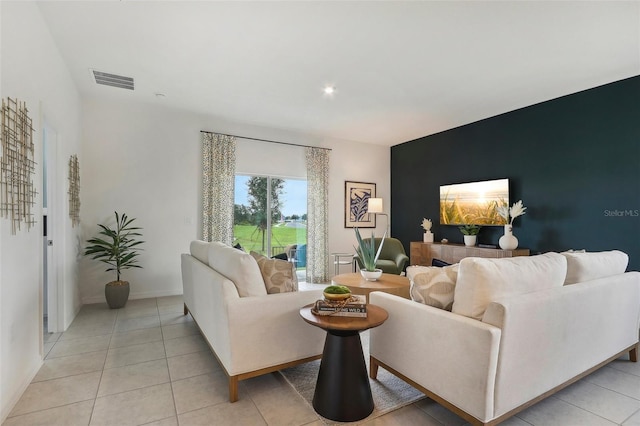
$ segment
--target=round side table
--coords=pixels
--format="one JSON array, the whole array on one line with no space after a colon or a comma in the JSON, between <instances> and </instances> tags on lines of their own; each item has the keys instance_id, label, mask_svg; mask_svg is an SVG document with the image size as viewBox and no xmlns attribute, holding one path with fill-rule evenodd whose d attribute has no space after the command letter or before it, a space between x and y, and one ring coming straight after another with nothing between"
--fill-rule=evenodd
<instances>
[{"instance_id":1,"label":"round side table","mask_svg":"<svg viewBox=\"0 0 640 426\"><path fill-rule=\"evenodd\" d=\"M385 322L388 317L388 312L379 306L367 304L367 318L361 318L330 316L316 316L311 311L312 305L308 305L300 309L300 315L307 323L326 330L327 334L313 400L313 406L316 412L327 419L344 422L361 420L369 415L373 410L374 406L359 333L370 328L376 327Z\"/></svg>"}]
</instances>

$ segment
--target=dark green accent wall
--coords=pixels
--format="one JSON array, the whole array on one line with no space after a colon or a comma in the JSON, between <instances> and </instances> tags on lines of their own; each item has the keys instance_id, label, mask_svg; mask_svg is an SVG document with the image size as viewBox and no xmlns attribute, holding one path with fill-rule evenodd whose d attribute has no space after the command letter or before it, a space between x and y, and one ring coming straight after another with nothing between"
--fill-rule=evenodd
<instances>
[{"instance_id":1,"label":"dark green accent wall","mask_svg":"<svg viewBox=\"0 0 640 426\"><path fill-rule=\"evenodd\" d=\"M450 130L394 146L391 150L392 235L402 241L408 251L410 241L422 241L422 217L432 218L436 242L446 237L451 242L462 242L462 234L453 226L439 225L439 185L458 183L504 178L510 178L510 203L522 199L527 213L515 220L513 232L519 240L519 247L531 249L532 253L573 249L596 251L618 249L627 253L630 258L628 270L640 270L640 76L623 80L524 108ZM480 243L497 245L503 227L484 227L477 238Z\"/></svg>"}]
</instances>

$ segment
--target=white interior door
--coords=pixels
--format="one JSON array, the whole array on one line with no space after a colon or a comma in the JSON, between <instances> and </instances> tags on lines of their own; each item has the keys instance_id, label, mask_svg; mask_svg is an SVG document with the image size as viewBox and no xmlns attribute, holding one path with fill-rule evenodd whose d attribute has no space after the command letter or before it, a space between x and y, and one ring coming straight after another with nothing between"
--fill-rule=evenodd
<instances>
[{"instance_id":1,"label":"white interior door","mask_svg":"<svg viewBox=\"0 0 640 426\"><path fill-rule=\"evenodd\" d=\"M43 240L44 248L43 275L43 311L47 316L47 331L51 333L59 331L59 321L58 302L59 296L57 263L55 245L56 228L54 225L59 218L57 214L59 208L56 195L57 184L57 134L54 129L45 124L43 130L43 228L46 223L46 231Z\"/></svg>"}]
</instances>

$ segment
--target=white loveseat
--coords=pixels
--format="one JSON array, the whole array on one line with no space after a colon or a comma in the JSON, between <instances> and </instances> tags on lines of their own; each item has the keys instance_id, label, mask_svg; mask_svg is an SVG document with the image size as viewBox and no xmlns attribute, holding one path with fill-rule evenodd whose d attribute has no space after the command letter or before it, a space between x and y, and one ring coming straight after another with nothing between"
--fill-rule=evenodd
<instances>
[{"instance_id":1,"label":"white loveseat","mask_svg":"<svg viewBox=\"0 0 640 426\"><path fill-rule=\"evenodd\" d=\"M390 319L370 332L371 377L375 378L380 365L473 424L496 424L628 352L631 361L637 362L640 319L640 272L625 272L629 260L625 253L615 252L563 254L553 253L538 256L498 259L466 258L459 263L452 312L380 292L370 294L370 302L386 309Z\"/></svg>"},{"instance_id":2,"label":"white loveseat","mask_svg":"<svg viewBox=\"0 0 640 426\"><path fill-rule=\"evenodd\" d=\"M238 399L238 381L279 370L290 366L320 358L325 338L322 330L309 327L299 316L300 308L322 297L322 290L288 292L277 294L268 294L256 260L248 254L218 242L192 241L189 254L181 254L181 262L185 309L185 316L189 311L229 378L229 398L232 403Z\"/></svg>"}]
</instances>

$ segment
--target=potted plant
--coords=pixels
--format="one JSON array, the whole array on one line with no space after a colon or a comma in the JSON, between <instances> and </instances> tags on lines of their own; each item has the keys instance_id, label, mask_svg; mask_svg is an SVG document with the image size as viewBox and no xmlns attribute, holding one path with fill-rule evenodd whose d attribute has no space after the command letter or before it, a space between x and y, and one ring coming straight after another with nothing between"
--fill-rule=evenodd
<instances>
[{"instance_id":1,"label":"potted plant","mask_svg":"<svg viewBox=\"0 0 640 426\"><path fill-rule=\"evenodd\" d=\"M363 267L360 272L363 277L368 281L375 281L382 276L382 270L376 268L376 264L382 249L386 235L386 231L381 241L377 251L375 247L375 236L373 232L370 239L363 239L360 234L359 230L356 226L355 231L358 243L358 247L356 250L361 260Z\"/></svg>"},{"instance_id":2,"label":"potted plant","mask_svg":"<svg viewBox=\"0 0 640 426\"><path fill-rule=\"evenodd\" d=\"M465 246L475 246L477 238L478 233L480 232L481 226L477 225L465 225L459 227L460 230L464 237L464 242Z\"/></svg>"},{"instance_id":3,"label":"potted plant","mask_svg":"<svg viewBox=\"0 0 640 426\"><path fill-rule=\"evenodd\" d=\"M115 211L116 229L101 224L97 225L102 229L99 233L102 237L95 237L87 240L88 245L84 254L109 265L106 271L116 271L116 280L105 284L105 296L110 309L122 308L127 302L130 290L129 282L120 280L122 270L132 268L142 268L137 263L140 248L138 246L144 242L134 238L142 235L137 231L143 228L132 226L135 218L129 219L126 214L120 215Z\"/></svg>"}]
</instances>

